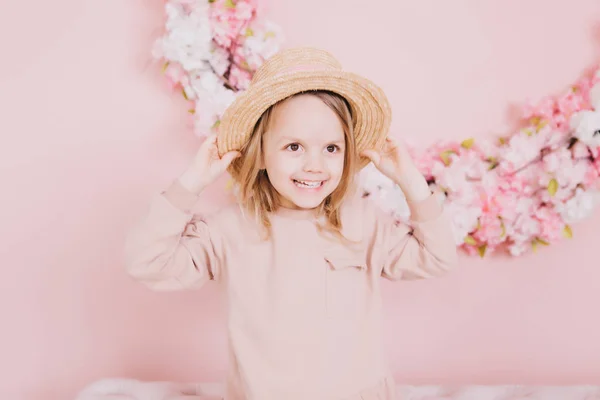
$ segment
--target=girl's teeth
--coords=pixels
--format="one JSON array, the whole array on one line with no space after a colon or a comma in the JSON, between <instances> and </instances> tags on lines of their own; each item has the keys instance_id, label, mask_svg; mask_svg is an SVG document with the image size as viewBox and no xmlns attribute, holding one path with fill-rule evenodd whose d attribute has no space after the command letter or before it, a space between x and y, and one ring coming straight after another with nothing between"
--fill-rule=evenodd
<instances>
[{"instance_id":1,"label":"girl's teeth","mask_svg":"<svg viewBox=\"0 0 600 400\"><path fill-rule=\"evenodd\" d=\"M322 183L322 181L315 182L311 182L299 181L296 180L295 182L297 186L301 187L314 188L319 187Z\"/></svg>"}]
</instances>

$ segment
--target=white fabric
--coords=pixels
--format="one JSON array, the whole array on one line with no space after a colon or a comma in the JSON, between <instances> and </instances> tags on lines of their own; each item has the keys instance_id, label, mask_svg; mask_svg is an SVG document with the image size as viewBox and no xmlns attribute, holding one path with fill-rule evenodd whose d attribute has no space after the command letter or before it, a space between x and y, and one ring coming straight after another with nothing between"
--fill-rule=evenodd
<instances>
[{"instance_id":1,"label":"white fabric","mask_svg":"<svg viewBox=\"0 0 600 400\"><path fill-rule=\"evenodd\" d=\"M561 386L543 385L534 386L528 385L465 385L447 386L425 385L420 386L398 385L398 391L399 395L398 400L600 400L600 386L588 385ZM223 385L216 383L201 383L147 382L131 379L105 379L89 384L74 400L223 400Z\"/></svg>"}]
</instances>

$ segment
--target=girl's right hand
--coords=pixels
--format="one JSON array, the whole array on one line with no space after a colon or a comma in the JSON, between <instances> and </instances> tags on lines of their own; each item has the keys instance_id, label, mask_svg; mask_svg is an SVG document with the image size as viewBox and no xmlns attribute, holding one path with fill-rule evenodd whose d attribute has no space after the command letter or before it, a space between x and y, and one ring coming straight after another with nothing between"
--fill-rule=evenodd
<instances>
[{"instance_id":1,"label":"girl's right hand","mask_svg":"<svg viewBox=\"0 0 600 400\"><path fill-rule=\"evenodd\" d=\"M187 189L194 193L199 194L205 187L209 185L223 173L225 172L228 167L235 158L239 157L241 153L238 151L231 151L219 157L218 148L216 142L217 136L214 134L208 137L201 145L191 164L185 172L179 178L181 184Z\"/></svg>"}]
</instances>

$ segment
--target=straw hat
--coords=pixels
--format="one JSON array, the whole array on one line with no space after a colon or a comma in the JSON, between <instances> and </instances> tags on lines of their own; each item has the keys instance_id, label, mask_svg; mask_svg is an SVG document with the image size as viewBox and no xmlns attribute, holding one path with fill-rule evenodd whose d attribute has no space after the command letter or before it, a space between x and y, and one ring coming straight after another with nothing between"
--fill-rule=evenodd
<instances>
[{"instance_id":1,"label":"straw hat","mask_svg":"<svg viewBox=\"0 0 600 400\"><path fill-rule=\"evenodd\" d=\"M272 105L297 93L313 90L328 90L343 96L349 103L356 121L354 129L357 150L359 154L363 150L371 148L378 149L382 146L388 133L391 121L391 110L387 99L383 91L371 81L358 75L342 70L341 64L329 53L320 49L304 47L282 50L264 62L254 75L248 89L239 95L223 114L218 130L217 145L221 154L234 150L240 150L247 142L260 116ZM370 161L362 156L359 164L362 169Z\"/></svg>"}]
</instances>

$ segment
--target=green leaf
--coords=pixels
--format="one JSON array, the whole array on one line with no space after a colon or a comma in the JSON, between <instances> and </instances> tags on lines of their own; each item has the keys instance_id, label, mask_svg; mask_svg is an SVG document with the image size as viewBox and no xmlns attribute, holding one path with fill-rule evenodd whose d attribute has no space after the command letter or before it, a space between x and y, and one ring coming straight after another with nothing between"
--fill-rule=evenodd
<instances>
[{"instance_id":1,"label":"green leaf","mask_svg":"<svg viewBox=\"0 0 600 400\"><path fill-rule=\"evenodd\" d=\"M550 195L553 196L555 195L558 189L558 184L557 180L553 178L554 179L551 179L548 185L548 187L547 189Z\"/></svg>"},{"instance_id":2,"label":"green leaf","mask_svg":"<svg viewBox=\"0 0 600 400\"><path fill-rule=\"evenodd\" d=\"M473 138L469 138L462 141L461 146L466 149L470 149L474 144L475 140Z\"/></svg>"},{"instance_id":3,"label":"green leaf","mask_svg":"<svg viewBox=\"0 0 600 400\"><path fill-rule=\"evenodd\" d=\"M484 257L486 252L487 246L488 245L484 244L478 247L478 252L481 258L483 258Z\"/></svg>"},{"instance_id":4,"label":"green leaf","mask_svg":"<svg viewBox=\"0 0 600 400\"><path fill-rule=\"evenodd\" d=\"M195 109L190 109L189 108L188 113L193 114L195 114Z\"/></svg>"},{"instance_id":5,"label":"green leaf","mask_svg":"<svg viewBox=\"0 0 600 400\"><path fill-rule=\"evenodd\" d=\"M183 97L187 100L189 100L189 99L186 93L184 88L182 88L182 93Z\"/></svg>"},{"instance_id":6,"label":"green leaf","mask_svg":"<svg viewBox=\"0 0 600 400\"><path fill-rule=\"evenodd\" d=\"M464 238L464 243L471 245L476 245L477 243L477 241L470 235L469 235Z\"/></svg>"},{"instance_id":7,"label":"green leaf","mask_svg":"<svg viewBox=\"0 0 600 400\"><path fill-rule=\"evenodd\" d=\"M441 153L440 152L440 157L443 163L447 166L449 166L451 163L450 155L456 153L452 150L446 150Z\"/></svg>"},{"instance_id":8,"label":"green leaf","mask_svg":"<svg viewBox=\"0 0 600 400\"><path fill-rule=\"evenodd\" d=\"M550 245L548 244L550 243L540 238L535 239L541 244L546 246Z\"/></svg>"},{"instance_id":9,"label":"green leaf","mask_svg":"<svg viewBox=\"0 0 600 400\"><path fill-rule=\"evenodd\" d=\"M548 123L546 120L542 120L536 125L536 129L538 132L545 127Z\"/></svg>"},{"instance_id":10,"label":"green leaf","mask_svg":"<svg viewBox=\"0 0 600 400\"><path fill-rule=\"evenodd\" d=\"M218 120L213 124L212 128L215 129L219 127L221 121L219 120Z\"/></svg>"},{"instance_id":11,"label":"green leaf","mask_svg":"<svg viewBox=\"0 0 600 400\"><path fill-rule=\"evenodd\" d=\"M540 123L541 119L539 116L533 116L535 117L531 117L529 121L532 125L538 125Z\"/></svg>"},{"instance_id":12,"label":"green leaf","mask_svg":"<svg viewBox=\"0 0 600 400\"><path fill-rule=\"evenodd\" d=\"M224 6L228 8L235 8L235 5L232 0L225 0Z\"/></svg>"},{"instance_id":13,"label":"green leaf","mask_svg":"<svg viewBox=\"0 0 600 400\"><path fill-rule=\"evenodd\" d=\"M548 242L542 239L536 237L536 238L533 239L531 245L532 243L532 248L534 252L537 251L538 245L542 245L547 246L550 244Z\"/></svg>"},{"instance_id":14,"label":"green leaf","mask_svg":"<svg viewBox=\"0 0 600 400\"><path fill-rule=\"evenodd\" d=\"M250 28L247 28L245 34L246 37L249 37L254 35L254 31Z\"/></svg>"},{"instance_id":15,"label":"green leaf","mask_svg":"<svg viewBox=\"0 0 600 400\"><path fill-rule=\"evenodd\" d=\"M568 225L566 225L563 230L563 236L564 236L569 239L573 237L573 235L572 228Z\"/></svg>"},{"instance_id":16,"label":"green leaf","mask_svg":"<svg viewBox=\"0 0 600 400\"><path fill-rule=\"evenodd\" d=\"M487 161L491 164L488 166L488 170L492 170L496 168L499 164L498 160L494 157L488 157L486 161Z\"/></svg>"}]
</instances>

